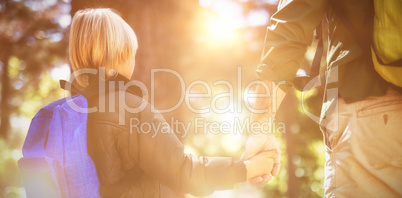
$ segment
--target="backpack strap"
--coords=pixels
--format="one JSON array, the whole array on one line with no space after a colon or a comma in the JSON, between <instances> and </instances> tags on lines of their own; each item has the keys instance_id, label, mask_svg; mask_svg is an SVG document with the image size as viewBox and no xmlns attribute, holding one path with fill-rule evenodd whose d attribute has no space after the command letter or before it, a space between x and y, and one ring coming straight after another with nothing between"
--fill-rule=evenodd
<instances>
[{"instance_id":1,"label":"backpack strap","mask_svg":"<svg viewBox=\"0 0 402 198\"><path fill-rule=\"evenodd\" d=\"M321 61L323 53L323 48L322 27L322 23L320 23L317 27L315 31L316 33L316 37L318 41L316 52L314 56L310 71L310 74L306 76L298 76L293 79L293 84L294 88L301 92L310 90L314 88L319 82L321 80L319 76L320 70ZM314 80L313 82L311 81Z\"/></svg>"},{"instance_id":2,"label":"backpack strap","mask_svg":"<svg viewBox=\"0 0 402 198\"><path fill-rule=\"evenodd\" d=\"M312 63L310 76L315 77L319 75L321 62L322 57L323 53L323 46L322 29L322 23L320 23L320 25L316 28L316 32L318 39L317 49Z\"/></svg>"}]
</instances>

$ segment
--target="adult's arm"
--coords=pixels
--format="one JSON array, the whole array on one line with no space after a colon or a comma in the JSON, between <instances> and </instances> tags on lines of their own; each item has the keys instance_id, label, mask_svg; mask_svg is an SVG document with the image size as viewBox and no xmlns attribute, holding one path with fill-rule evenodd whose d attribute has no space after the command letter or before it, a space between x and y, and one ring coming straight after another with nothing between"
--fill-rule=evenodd
<instances>
[{"instance_id":1,"label":"adult's arm","mask_svg":"<svg viewBox=\"0 0 402 198\"><path fill-rule=\"evenodd\" d=\"M281 0L278 6L278 11L271 17L270 24L267 29L265 38L265 42L260 64L257 68L258 79L272 81L292 81L301 65L307 48L312 43L314 29L320 24L327 8L328 0Z\"/></svg>"},{"instance_id":2,"label":"adult's arm","mask_svg":"<svg viewBox=\"0 0 402 198\"><path fill-rule=\"evenodd\" d=\"M281 0L278 6L278 10L271 18L270 25L267 29L264 48L261 59L261 62L257 68L257 74L259 79L269 86L274 82L278 85L283 83L288 85L282 85L279 90L275 86L271 86L268 91L264 85L257 85L257 94L263 94L270 92L270 97L258 97L257 96L251 122L267 122L271 118L275 117L276 110L280 105L284 97L290 81L292 81L301 65L307 46L311 44L314 30L322 20L328 4L327 0ZM241 159L248 159L262 151L273 150L280 152L278 142L273 134L265 133L261 133L261 129L255 132L252 127ZM275 162L271 175L275 176L278 174L280 166L280 155L274 158ZM266 175L249 180L254 183L267 183L272 178Z\"/></svg>"}]
</instances>

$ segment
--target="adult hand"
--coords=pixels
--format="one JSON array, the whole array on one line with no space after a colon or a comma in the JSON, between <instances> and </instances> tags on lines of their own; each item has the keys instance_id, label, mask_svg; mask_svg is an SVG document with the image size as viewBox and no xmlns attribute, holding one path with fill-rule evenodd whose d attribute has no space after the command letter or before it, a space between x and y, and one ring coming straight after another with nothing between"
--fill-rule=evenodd
<instances>
[{"instance_id":1,"label":"adult hand","mask_svg":"<svg viewBox=\"0 0 402 198\"><path fill-rule=\"evenodd\" d=\"M266 152L261 152L251 158L251 159L244 161L247 171L247 179L251 179L261 175L269 175L273 167L274 163L274 158L277 154L276 151L264 151Z\"/></svg>"},{"instance_id":2,"label":"adult hand","mask_svg":"<svg viewBox=\"0 0 402 198\"><path fill-rule=\"evenodd\" d=\"M277 139L271 134L251 134L248 139L245 146L241 159L244 160L248 160L257 155L261 152L268 151L270 152L273 161L273 165L271 170L266 174L258 176L252 178L248 178L249 182L254 183L261 184L265 184L269 182L272 178L272 176L277 176L279 172L280 168L280 154L281 152L279 148L279 144ZM267 164L268 168L271 164Z\"/></svg>"},{"instance_id":3,"label":"adult hand","mask_svg":"<svg viewBox=\"0 0 402 198\"><path fill-rule=\"evenodd\" d=\"M273 129L259 127L250 127L250 135L246 143L241 159L243 160L247 160L251 158L257 154L261 152L268 151L275 151L277 155L273 156L274 163L271 171L267 174L262 175L249 179L250 183L264 184L268 183L272 178L272 176L276 176L278 174L280 167L280 153L279 144L276 138L272 135ZM262 127L261 123L267 122L273 122L269 119L275 117L275 113L277 109L283 100L285 93L269 81L261 81L263 82L257 85L256 92L260 97L256 97L254 108L252 112L251 119L251 123L260 123ZM271 89L267 86L272 84Z\"/></svg>"}]
</instances>

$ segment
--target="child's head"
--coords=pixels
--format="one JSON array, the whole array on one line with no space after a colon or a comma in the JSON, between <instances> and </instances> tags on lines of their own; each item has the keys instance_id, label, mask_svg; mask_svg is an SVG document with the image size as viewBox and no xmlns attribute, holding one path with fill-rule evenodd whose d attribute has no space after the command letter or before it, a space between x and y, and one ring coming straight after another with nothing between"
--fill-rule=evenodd
<instances>
[{"instance_id":1,"label":"child's head","mask_svg":"<svg viewBox=\"0 0 402 198\"><path fill-rule=\"evenodd\" d=\"M69 50L69 57L74 71L85 68L93 68L98 69L101 67L105 67L106 71L106 76L109 78L112 73L113 69L118 73L129 78L133 73L135 62L135 56L138 46L136 35L130 26L116 13L109 9L85 9L77 12L73 18L70 31ZM80 86L85 87L88 85L88 75L77 75L76 80Z\"/></svg>"}]
</instances>

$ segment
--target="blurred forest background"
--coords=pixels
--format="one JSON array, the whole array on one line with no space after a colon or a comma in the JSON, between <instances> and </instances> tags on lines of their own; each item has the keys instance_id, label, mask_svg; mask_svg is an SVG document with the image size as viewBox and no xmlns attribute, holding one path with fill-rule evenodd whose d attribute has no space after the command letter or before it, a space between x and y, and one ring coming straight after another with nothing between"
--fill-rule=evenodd
<instances>
[{"instance_id":1,"label":"blurred forest background","mask_svg":"<svg viewBox=\"0 0 402 198\"><path fill-rule=\"evenodd\" d=\"M0 197L26 197L23 184L19 175L17 162L22 156L21 150L31 119L40 108L57 99L64 97L64 92L59 88L58 79L68 79L70 71L67 52L69 25L73 14L78 10L89 7L109 7L117 10L136 32L139 42L134 79L144 82L151 91L151 69L156 68L174 69L184 78L186 87L195 80L202 80L212 86L212 96L230 91L226 86L219 85L213 86L214 81L224 80L234 85L240 85L235 91L236 96L234 101L222 99L214 101L209 98L190 100L191 105L201 108L208 108L212 105L224 107L240 103L243 108L234 112L198 114L191 112L184 103L177 110L164 114L166 120L173 119L189 123L196 117L202 117L207 121L233 122L234 118L244 119L250 116L244 105L246 99L241 96L253 93L243 93L245 86L256 78L255 70L259 62L264 43L265 32L269 22L269 18L275 11L278 4L277 0L98 0L0 0L0 71L1 87L0 106L1 110L0 131ZM323 193L323 178L324 152L321 133L316 124L303 114L300 104L301 93L291 89L280 112L278 119L286 123L286 133L276 135L282 143L282 168L278 177L267 185L239 184L232 190L214 192L210 197L321 197ZM186 146L186 151L199 155L240 157L247 134L240 131L230 134L191 134L181 139ZM155 75L155 106L159 109L166 109L175 105L180 97L180 82L173 74L159 73ZM313 90L306 94L309 111L318 114L321 103L321 91ZM315 51L314 47L310 47L306 54L305 65L309 65ZM205 93L205 88L194 86L193 92Z\"/></svg>"}]
</instances>

